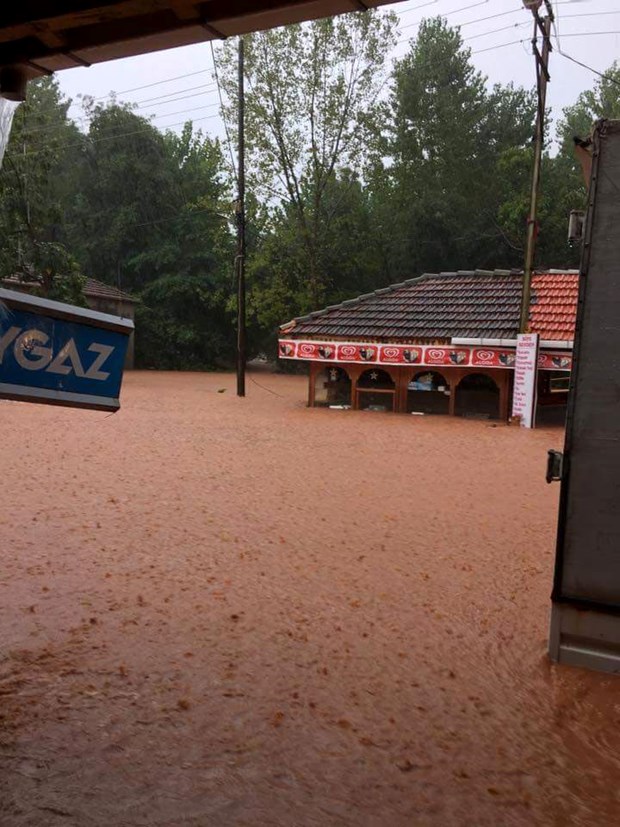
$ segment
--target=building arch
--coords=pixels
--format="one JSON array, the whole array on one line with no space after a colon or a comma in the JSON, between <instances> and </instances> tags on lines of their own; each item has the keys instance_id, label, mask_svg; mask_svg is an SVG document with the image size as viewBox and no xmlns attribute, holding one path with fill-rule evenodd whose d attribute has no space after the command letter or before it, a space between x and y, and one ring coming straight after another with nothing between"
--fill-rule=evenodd
<instances>
[{"instance_id":1,"label":"building arch","mask_svg":"<svg viewBox=\"0 0 620 827\"><path fill-rule=\"evenodd\" d=\"M312 406L327 407L334 405L351 407L352 403L352 393L353 383L346 366L340 365L319 363L317 366L314 385L314 396Z\"/></svg>"},{"instance_id":2,"label":"building arch","mask_svg":"<svg viewBox=\"0 0 620 827\"><path fill-rule=\"evenodd\" d=\"M501 384L488 372L478 370L476 371L468 371L460 376L454 388L455 398L455 414L461 416L468 416L495 419L501 418Z\"/></svg>"},{"instance_id":3,"label":"building arch","mask_svg":"<svg viewBox=\"0 0 620 827\"><path fill-rule=\"evenodd\" d=\"M444 374L438 370L418 368L414 371L408 372L408 379L405 389L406 396L405 412L410 413L416 413L448 415L450 411L450 383Z\"/></svg>"},{"instance_id":4,"label":"building arch","mask_svg":"<svg viewBox=\"0 0 620 827\"><path fill-rule=\"evenodd\" d=\"M355 384L355 408L362 410L377 410L396 411L397 381L391 370L385 367L368 367L360 373Z\"/></svg>"}]
</instances>

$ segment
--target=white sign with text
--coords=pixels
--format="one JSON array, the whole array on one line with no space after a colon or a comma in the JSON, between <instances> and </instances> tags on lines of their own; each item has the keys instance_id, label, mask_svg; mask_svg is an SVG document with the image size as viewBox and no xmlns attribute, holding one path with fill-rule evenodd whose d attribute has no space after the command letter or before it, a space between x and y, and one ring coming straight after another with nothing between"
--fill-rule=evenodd
<instances>
[{"instance_id":1,"label":"white sign with text","mask_svg":"<svg viewBox=\"0 0 620 827\"><path fill-rule=\"evenodd\" d=\"M539 344L539 334L528 333L517 335L516 359L514 370L514 382L512 416L520 418L521 427L533 428L535 416L537 383L537 371Z\"/></svg>"}]
</instances>

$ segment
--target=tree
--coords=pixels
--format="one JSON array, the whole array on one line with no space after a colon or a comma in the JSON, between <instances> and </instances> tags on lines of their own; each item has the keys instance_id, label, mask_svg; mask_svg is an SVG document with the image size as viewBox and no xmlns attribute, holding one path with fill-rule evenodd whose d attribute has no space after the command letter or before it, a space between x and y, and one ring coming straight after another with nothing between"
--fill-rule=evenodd
<instances>
[{"instance_id":1,"label":"tree","mask_svg":"<svg viewBox=\"0 0 620 827\"><path fill-rule=\"evenodd\" d=\"M141 302L137 310L137 325L140 329L136 354L139 365L168 369L209 369L233 362L235 334L231 304L233 245L228 219L232 214L229 182L223 173L224 164L219 143L194 131L188 122L180 136L169 132L164 135L164 146L183 200L176 216L158 225L159 240L157 245L151 245L132 261L141 268L150 262L152 276L140 294Z\"/></svg>"},{"instance_id":2,"label":"tree","mask_svg":"<svg viewBox=\"0 0 620 827\"><path fill-rule=\"evenodd\" d=\"M389 52L395 40L396 19L393 14L368 13L348 15L256 34L246 38L246 73L249 90L246 96L247 145L250 186L264 203L272 205L273 229L293 228L301 243L295 252L308 289L298 296L299 311L319 306L328 296L330 275L325 268L325 214L329 188L344 167L361 169L369 155L368 143L374 139L380 107L378 98L386 77ZM224 44L219 61L223 86L229 100L224 113L232 122L236 109L236 55L233 45Z\"/></svg>"},{"instance_id":3,"label":"tree","mask_svg":"<svg viewBox=\"0 0 620 827\"><path fill-rule=\"evenodd\" d=\"M57 81L53 78L44 78L29 83L26 101L17 109L0 177L2 196L0 202L0 271L4 277L15 277L39 284L39 292L49 297L65 299L81 304L84 279L77 262L66 243L63 227L67 204L73 199L75 180L72 168L72 155L81 144L82 137L74 123L68 118L69 100L62 97Z\"/></svg>"},{"instance_id":4,"label":"tree","mask_svg":"<svg viewBox=\"0 0 620 827\"><path fill-rule=\"evenodd\" d=\"M176 219L184 203L173 162L164 137L147 119L135 114L127 107L113 103L107 106L97 105L88 107L91 127L75 160L80 182L79 190L68 216L68 232L71 244L88 274L105 282L117 284L130 291L138 291L172 264L173 256L163 242L170 236L165 231L165 223Z\"/></svg>"},{"instance_id":5,"label":"tree","mask_svg":"<svg viewBox=\"0 0 620 827\"><path fill-rule=\"evenodd\" d=\"M378 231L374 225L369 191L351 170L343 169L327 185L322 201L319 230L322 243L318 251L318 265L325 275L324 285L328 302L336 303L387 283L387 274L383 271ZM268 231L264 233L248 267L250 334L250 341L258 350L269 351L275 344L275 333L279 324L309 309L318 309L313 303L312 286L308 281L306 247L299 233L297 215L289 202L284 202L271 218Z\"/></svg>"},{"instance_id":6,"label":"tree","mask_svg":"<svg viewBox=\"0 0 620 827\"><path fill-rule=\"evenodd\" d=\"M502 225L501 206L507 194L498 183L498 174L510 158L525 157L532 133L535 110L532 94L520 88L497 85L488 91L485 77L472 66L470 50L464 47L459 30L450 27L442 17L424 20L408 53L395 65L391 99L391 139L388 146L393 162L388 171L390 182L387 199L393 213L391 269L400 278L424 271L480 266L515 266L521 256L520 240L511 239ZM512 182L525 185L519 178Z\"/></svg>"}]
</instances>

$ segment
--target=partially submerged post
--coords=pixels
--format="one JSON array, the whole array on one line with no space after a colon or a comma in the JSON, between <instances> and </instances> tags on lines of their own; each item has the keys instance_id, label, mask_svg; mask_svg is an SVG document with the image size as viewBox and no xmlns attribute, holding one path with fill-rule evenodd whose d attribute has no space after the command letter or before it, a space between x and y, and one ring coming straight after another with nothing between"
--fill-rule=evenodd
<instances>
[{"instance_id":1,"label":"partially submerged post","mask_svg":"<svg viewBox=\"0 0 620 827\"><path fill-rule=\"evenodd\" d=\"M244 90L244 39L240 36L238 47L238 195L236 211L237 215L237 239L238 243L237 256L237 352L236 357L237 379L237 396L245 397L246 346L246 305L245 282L245 131Z\"/></svg>"}]
</instances>

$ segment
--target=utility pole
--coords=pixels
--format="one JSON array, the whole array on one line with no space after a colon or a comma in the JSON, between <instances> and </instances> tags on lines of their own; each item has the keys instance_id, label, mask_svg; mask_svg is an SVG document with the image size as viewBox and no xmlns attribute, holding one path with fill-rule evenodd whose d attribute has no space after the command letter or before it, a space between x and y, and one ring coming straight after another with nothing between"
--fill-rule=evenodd
<instances>
[{"instance_id":1,"label":"utility pole","mask_svg":"<svg viewBox=\"0 0 620 827\"><path fill-rule=\"evenodd\" d=\"M237 396L245 397L246 343L246 303L245 280L245 147L244 88L244 38L240 35L238 47L238 195L236 205L237 235L237 349L236 358L237 380Z\"/></svg>"},{"instance_id":2,"label":"utility pole","mask_svg":"<svg viewBox=\"0 0 620 827\"><path fill-rule=\"evenodd\" d=\"M544 0L547 16L543 20L538 13L543 4L543 0L523 0L523 5L532 12L534 19L533 51L536 62L537 94L537 112L534 141L534 157L530 206L527 224L527 236L523 280L523 286L520 317L520 333L528 332L532 273L536 241L538 197L539 197L541 164L544 139L544 126L547 84L550 79L548 70L549 56L552 49L550 37L553 20L553 12L550 0ZM538 34L542 34L542 53L538 47Z\"/></svg>"}]
</instances>

